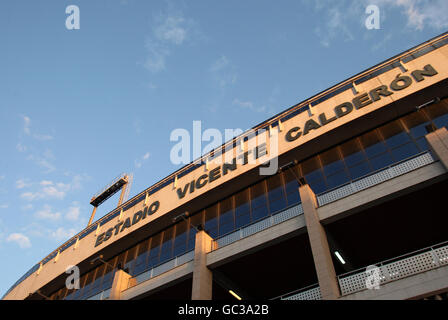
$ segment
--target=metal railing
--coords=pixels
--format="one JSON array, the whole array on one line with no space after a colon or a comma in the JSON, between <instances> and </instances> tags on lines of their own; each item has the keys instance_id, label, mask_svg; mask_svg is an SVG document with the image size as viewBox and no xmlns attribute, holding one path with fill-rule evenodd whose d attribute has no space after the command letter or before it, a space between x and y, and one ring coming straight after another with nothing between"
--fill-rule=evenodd
<instances>
[{"instance_id":1,"label":"metal railing","mask_svg":"<svg viewBox=\"0 0 448 320\"><path fill-rule=\"evenodd\" d=\"M348 196L355 193L376 185L396 177L412 171L432 163L435 161L430 152L426 151L385 167L367 175L351 181L343 185L317 195L317 199L319 206L322 206Z\"/></svg>"},{"instance_id":2,"label":"metal railing","mask_svg":"<svg viewBox=\"0 0 448 320\"><path fill-rule=\"evenodd\" d=\"M442 243L390 259L381 262L374 265L377 269L378 274L379 286L394 281L441 267L448 264L448 241ZM362 268L337 276L342 295L343 296L368 289L368 282L372 278L368 278L371 273L367 273L366 268Z\"/></svg>"},{"instance_id":3,"label":"metal railing","mask_svg":"<svg viewBox=\"0 0 448 320\"><path fill-rule=\"evenodd\" d=\"M175 268L191 261L193 261L194 257L194 249L183 254L179 255L174 258L167 261L161 263L149 269L144 271L137 275L129 279L127 288L129 288L160 275L166 272Z\"/></svg>"},{"instance_id":4,"label":"metal railing","mask_svg":"<svg viewBox=\"0 0 448 320\"><path fill-rule=\"evenodd\" d=\"M258 232L262 231L299 215L303 214L303 209L301 204L298 204L281 211L262 219L240 228L216 239L212 243L212 251L216 250L230 244L254 234Z\"/></svg>"},{"instance_id":5,"label":"metal railing","mask_svg":"<svg viewBox=\"0 0 448 320\"><path fill-rule=\"evenodd\" d=\"M271 299L269 300L322 300L322 297L319 285L318 283L311 285L282 295Z\"/></svg>"}]
</instances>

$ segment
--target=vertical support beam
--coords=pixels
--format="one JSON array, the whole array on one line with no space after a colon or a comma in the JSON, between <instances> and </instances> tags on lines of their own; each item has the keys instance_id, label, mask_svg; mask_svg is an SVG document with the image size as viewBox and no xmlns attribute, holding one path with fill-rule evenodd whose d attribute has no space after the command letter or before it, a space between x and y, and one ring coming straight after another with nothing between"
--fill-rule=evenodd
<instances>
[{"instance_id":1,"label":"vertical support beam","mask_svg":"<svg viewBox=\"0 0 448 320\"><path fill-rule=\"evenodd\" d=\"M117 207L119 207L123 202L125 193L127 188L129 184L130 183L127 183L122 187L120 196L119 201Z\"/></svg>"},{"instance_id":2,"label":"vertical support beam","mask_svg":"<svg viewBox=\"0 0 448 320\"><path fill-rule=\"evenodd\" d=\"M88 223L87 227L90 226L94 218L97 208L98 207L94 206L91 216Z\"/></svg>"},{"instance_id":3,"label":"vertical support beam","mask_svg":"<svg viewBox=\"0 0 448 320\"><path fill-rule=\"evenodd\" d=\"M337 279L333 264L326 234L324 229L320 221L317 210L317 201L314 193L308 185L299 186L299 191L303 207L306 224L314 261L315 267L323 300L332 300L337 299L340 295Z\"/></svg>"},{"instance_id":4,"label":"vertical support beam","mask_svg":"<svg viewBox=\"0 0 448 320\"><path fill-rule=\"evenodd\" d=\"M447 170L448 170L448 133L447 128L443 127L435 131L430 133L425 136L432 150L437 156Z\"/></svg>"},{"instance_id":5,"label":"vertical support beam","mask_svg":"<svg viewBox=\"0 0 448 320\"><path fill-rule=\"evenodd\" d=\"M206 262L206 257L207 253L211 251L212 242L213 240L206 232L202 230L196 234L195 243L193 275L192 292L192 300L212 300L212 286L213 280L212 271L207 267Z\"/></svg>"},{"instance_id":6,"label":"vertical support beam","mask_svg":"<svg viewBox=\"0 0 448 320\"><path fill-rule=\"evenodd\" d=\"M117 270L115 273L112 286L110 293L109 300L120 300L121 296L121 292L127 289L131 278L131 275L122 270Z\"/></svg>"}]
</instances>

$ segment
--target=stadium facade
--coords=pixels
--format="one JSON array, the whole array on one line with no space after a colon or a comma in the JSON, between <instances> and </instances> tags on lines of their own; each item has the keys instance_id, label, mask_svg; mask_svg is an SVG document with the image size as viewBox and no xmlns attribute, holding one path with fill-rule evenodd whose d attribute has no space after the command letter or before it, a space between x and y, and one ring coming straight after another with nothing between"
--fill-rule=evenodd
<instances>
[{"instance_id":1,"label":"stadium facade","mask_svg":"<svg viewBox=\"0 0 448 320\"><path fill-rule=\"evenodd\" d=\"M448 187L448 34L443 34L364 71L276 115L170 175L122 204L84 229L34 266L4 295L3 299L101 300L108 299L214 299L281 299L294 300L317 299L446 299L448 288L448 217L444 200ZM67 289L67 266L78 265L80 272L80 289ZM259 174L269 159L278 161L278 169L271 175Z\"/></svg>"}]
</instances>

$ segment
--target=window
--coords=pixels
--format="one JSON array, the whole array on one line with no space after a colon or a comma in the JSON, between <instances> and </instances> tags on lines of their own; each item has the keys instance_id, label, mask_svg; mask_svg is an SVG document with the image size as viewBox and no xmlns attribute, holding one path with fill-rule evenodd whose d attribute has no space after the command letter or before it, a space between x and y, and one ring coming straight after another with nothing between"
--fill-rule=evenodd
<instances>
[{"instance_id":1,"label":"window","mask_svg":"<svg viewBox=\"0 0 448 320\"><path fill-rule=\"evenodd\" d=\"M201 212L194 215L189 219L190 225L188 238L187 251L193 250L195 246L195 240L197 231L196 230L197 226L203 224L203 211L201 211Z\"/></svg>"},{"instance_id":2,"label":"window","mask_svg":"<svg viewBox=\"0 0 448 320\"><path fill-rule=\"evenodd\" d=\"M220 236L228 233L234 230L235 228L234 219L234 215L232 201L232 197L230 197L220 202L220 206L219 225L219 234Z\"/></svg>"},{"instance_id":3,"label":"window","mask_svg":"<svg viewBox=\"0 0 448 320\"><path fill-rule=\"evenodd\" d=\"M383 126L379 129L384 139L387 146L392 149L393 148L404 144L411 141L410 136L406 133L399 120L397 120Z\"/></svg>"},{"instance_id":4,"label":"window","mask_svg":"<svg viewBox=\"0 0 448 320\"><path fill-rule=\"evenodd\" d=\"M356 165L363 161L366 161L367 159L361 147L360 142L358 138L353 139L342 144L340 148L345 164L349 167Z\"/></svg>"},{"instance_id":5,"label":"window","mask_svg":"<svg viewBox=\"0 0 448 320\"><path fill-rule=\"evenodd\" d=\"M138 247L137 254L134 265L133 269L131 269L131 275L136 275L142 272L146 269L146 259L148 254L150 241L149 239L140 243Z\"/></svg>"},{"instance_id":6,"label":"window","mask_svg":"<svg viewBox=\"0 0 448 320\"><path fill-rule=\"evenodd\" d=\"M186 252L187 244L187 227L188 221L183 221L175 225L174 251L173 254L174 258L175 257L182 254Z\"/></svg>"},{"instance_id":7,"label":"window","mask_svg":"<svg viewBox=\"0 0 448 320\"><path fill-rule=\"evenodd\" d=\"M345 169L344 164L341 158L338 148L337 147L329 150L325 152L320 155L320 159L323 167L324 174L327 176L337 173Z\"/></svg>"},{"instance_id":8,"label":"window","mask_svg":"<svg viewBox=\"0 0 448 320\"><path fill-rule=\"evenodd\" d=\"M160 251L160 259L159 263L162 263L172 258L173 250L172 252L173 236L174 229L175 228L171 227L169 228L163 232L163 238Z\"/></svg>"},{"instance_id":9,"label":"window","mask_svg":"<svg viewBox=\"0 0 448 320\"><path fill-rule=\"evenodd\" d=\"M162 238L162 233L157 233L159 234L154 235L151 240L151 244L148 259L148 269L153 267L158 264L159 260L160 246Z\"/></svg>"},{"instance_id":10,"label":"window","mask_svg":"<svg viewBox=\"0 0 448 320\"><path fill-rule=\"evenodd\" d=\"M319 180L323 180L323 176L321 168L320 162L317 156L316 156L304 161L301 165L302 173L305 178L306 182L311 185L312 182Z\"/></svg>"},{"instance_id":11,"label":"window","mask_svg":"<svg viewBox=\"0 0 448 320\"><path fill-rule=\"evenodd\" d=\"M251 220L250 215L249 192L248 188L244 190L235 195L235 228L239 228L246 225L250 223Z\"/></svg>"},{"instance_id":12,"label":"window","mask_svg":"<svg viewBox=\"0 0 448 320\"><path fill-rule=\"evenodd\" d=\"M255 221L261 219L268 215L267 200L265 189L265 181L262 181L251 187L251 200L252 220Z\"/></svg>"},{"instance_id":13,"label":"window","mask_svg":"<svg viewBox=\"0 0 448 320\"><path fill-rule=\"evenodd\" d=\"M218 235L218 210L219 204L215 204L205 210L205 230L209 233L212 238L216 238Z\"/></svg>"},{"instance_id":14,"label":"window","mask_svg":"<svg viewBox=\"0 0 448 320\"><path fill-rule=\"evenodd\" d=\"M382 140L379 136L377 130L375 130L365 134L360 137L360 141L363 147L368 158L371 158L387 151L387 150L386 146Z\"/></svg>"},{"instance_id":15,"label":"window","mask_svg":"<svg viewBox=\"0 0 448 320\"><path fill-rule=\"evenodd\" d=\"M286 196L284 190L283 184L280 175L275 175L267 179L268 193L269 205L270 213L273 214L283 209L287 206L286 200Z\"/></svg>"},{"instance_id":16,"label":"window","mask_svg":"<svg viewBox=\"0 0 448 320\"><path fill-rule=\"evenodd\" d=\"M299 177L298 170L298 166L295 166L283 172L283 175L285 183L285 187L287 202L287 206L291 206L300 202L300 197L298 189L299 188L299 184L297 180L298 175ZM295 175L293 173L294 171Z\"/></svg>"}]
</instances>

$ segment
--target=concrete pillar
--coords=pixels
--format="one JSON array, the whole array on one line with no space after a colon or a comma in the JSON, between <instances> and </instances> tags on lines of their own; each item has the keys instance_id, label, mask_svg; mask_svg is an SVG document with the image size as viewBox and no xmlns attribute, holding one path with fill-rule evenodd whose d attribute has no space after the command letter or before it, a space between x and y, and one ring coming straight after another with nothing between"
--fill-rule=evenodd
<instances>
[{"instance_id":1,"label":"concrete pillar","mask_svg":"<svg viewBox=\"0 0 448 320\"><path fill-rule=\"evenodd\" d=\"M315 267L323 300L332 300L337 299L340 295L337 279L325 231L320 221L317 210L317 200L314 193L308 185L298 187L303 207L306 224L314 261Z\"/></svg>"},{"instance_id":2,"label":"concrete pillar","mask_svg":"<svg viewBox=\"0 0 448 320\"><path fill-rule=\"evenodd\" d=\"M196 235L195 241L194 264L193 274L192 293L192 300L212 300L212 285L213 281L212 272L206 265L206 257L207 253L211 251L212 243L213 239L204 231L199 231Z\"/></svg>"},{"instance_id":3,"label":"concrete pillar","mask_svg":"<svg viewBox=\"0 0 448 320\"><path fill-rule=\"evenodd\" d=\"M435 153L446 169L448 169L448 133L447 128L443 127L439 129L426 135L426 138L433 152Z\"/></svg>"},{"instance_id":4,"label":"concrete pillar","mask_svg":"<svg viewBox=\"0 0 448 320\"><path fill-rule=\"evenodd\" d=\"M121 292L127 289L129 285L129 282L131 278L131 275L122 270L117 270L115 273L111 290L109 298L109 300L120 300L121 294Z\"/></svg>"}]
</instances>

